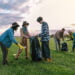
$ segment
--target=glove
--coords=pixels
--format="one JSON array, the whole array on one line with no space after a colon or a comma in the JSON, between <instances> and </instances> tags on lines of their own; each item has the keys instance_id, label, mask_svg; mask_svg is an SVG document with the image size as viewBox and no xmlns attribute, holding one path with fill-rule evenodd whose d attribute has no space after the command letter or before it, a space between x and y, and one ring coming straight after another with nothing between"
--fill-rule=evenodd
<instances>
[{"instance_id":1,"label":"glove","mask_svg":"<svg viewBox=\"0 0 75 75\"><path fill-rule=\"evenodd\" d=\"M24 47L20 44L18 44L18 47L21 49L25 49L27 47Z\"/></svg>"}]
</instances>

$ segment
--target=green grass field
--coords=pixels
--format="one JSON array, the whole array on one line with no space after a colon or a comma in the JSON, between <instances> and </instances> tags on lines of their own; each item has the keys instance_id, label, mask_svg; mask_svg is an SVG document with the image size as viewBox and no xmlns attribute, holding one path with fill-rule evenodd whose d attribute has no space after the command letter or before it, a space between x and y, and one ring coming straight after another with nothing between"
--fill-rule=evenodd
<instances>
[{"instance_id":1,"label":"green grass field","mask_svg":"<svg viewBox=\"0 0 75 75\"><path fill-rule=\"evenodd\" d=\"M8 56L9 64L11 65L7 66L3 66L1 62L2 62L2 53L0 50L0 75L75 75L75 52L73 53L71 49L72 45L72 42L68 42L69 51L67 52L56 52L55 48L55 44L54 43L53 38L51 38L50 43L51 53L52 59L53 61L49 63L49 62L44 61L38 62L33 62L32 63L31 58L27 60L25 58L25 52L23 51L19 59L20 60L15 60L14 56L12 55L15 54L17 51L18 47L17 46L13 44L11 48L10 47ZM17 39L18 41L20 40L18 39Z\"/></svg>"}]
</instances>

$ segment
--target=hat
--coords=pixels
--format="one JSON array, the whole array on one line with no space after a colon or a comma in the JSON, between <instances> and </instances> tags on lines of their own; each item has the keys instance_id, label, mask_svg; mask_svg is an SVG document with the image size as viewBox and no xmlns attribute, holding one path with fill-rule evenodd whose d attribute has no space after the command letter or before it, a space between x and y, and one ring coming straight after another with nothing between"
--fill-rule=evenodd
<instances>
[{"instance_id":1,"label":"hat","mask_svg":"<svg viewBox=\"0 0 75 75\"><path fill-rule=\"evenodd\" d=\"M19 27L19 24L17 22L13 22L15 23L12 23L12 27Z\"/></svg>"},{"instance_id":2,"label":"hat","mask_svg":"<svg viewBox=\"0 0 75 75\"><path fill-rule=\"evenodd\" d=\"M29 25L29 24L26 20L25 22L24 20L23 25Z\"/></svg>"}]
</instances>

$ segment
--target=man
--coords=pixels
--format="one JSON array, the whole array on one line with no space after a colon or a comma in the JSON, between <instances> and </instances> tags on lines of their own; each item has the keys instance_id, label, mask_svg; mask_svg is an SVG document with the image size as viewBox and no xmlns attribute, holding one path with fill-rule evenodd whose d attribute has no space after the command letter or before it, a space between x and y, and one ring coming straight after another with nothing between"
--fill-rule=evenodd
<instances>
[{"instance_id":1,"label":"man","mask_svg":"<svg viewBox=\"0 0 75 75\"><path fill-rule=\"evenodd\" d=\"M43 21L43 18L42 17L38 17L37 20L38 23L42 24L41 30L41 34L38 35L41 37L42 45L42 54L44 59L49 62L51 61L50 51L49 44L49 38L50 40L49 32L49 28L47 23Z\"/></svg>"},{"instance_id":2,"label":"man","mask_svg":"<svg viewBox=\"0 0 75 75\"><path fill-rule=\"evenodd\" d=\"M60 50L60 46L61 38L63 42L64 40L64 35L65 29L63 27L63 29L56 32L54 36L56 49L58 51Z\"/></svg>"},{"instance_id":3,"label":"man","mask_svg":"<svg viewBox=\"0 0 75 75\"><path fill-rule=\"evenodd\" d=\"M8 65L7 57L8 53L8 47L9 49L13 42L14 43L18 46L19 46L19 48L23 49L24 47L19 44L18 43L15 39L14 36L14 30L15 32L18 28L20 26L15 22L14 22L11 27L12 28L10 28L3 33L0 37L0 44L3 56L3 60L2 64L4 65Z\"/></svg>"}]
</instances>

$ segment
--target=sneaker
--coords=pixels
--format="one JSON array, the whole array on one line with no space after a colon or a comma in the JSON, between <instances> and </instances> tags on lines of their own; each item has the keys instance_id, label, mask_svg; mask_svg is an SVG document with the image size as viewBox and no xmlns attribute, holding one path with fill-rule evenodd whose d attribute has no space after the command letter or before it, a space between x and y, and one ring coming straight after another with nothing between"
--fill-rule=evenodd
<instances>
[{"instance_id":1,"label":"sneaker","mask_svg":"<svg viewBox=\"0 0 75 75\"><path fill-rule=\"evenodd\" d=\"M9 65L8 61L6 59L6 61L1 64L3 65Z\"/></svg>"},{"instance_id":2,"label":"sneaker","mask_svg":"<svg viewBox=\"0 0 75 75\"><path fill-rule=\"evenodd\" d=\"M47 62L51 62L53 60L51 58L47 58L46 60Z\"/></svg>"}]
</instances>

